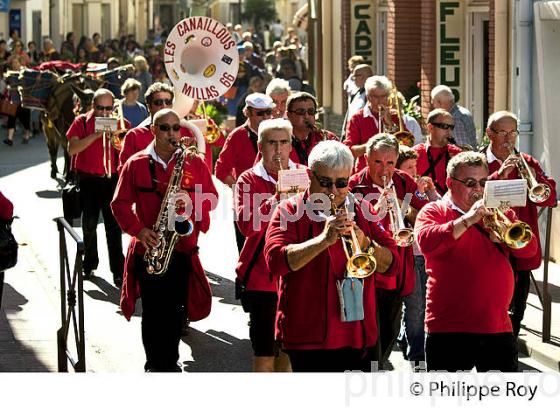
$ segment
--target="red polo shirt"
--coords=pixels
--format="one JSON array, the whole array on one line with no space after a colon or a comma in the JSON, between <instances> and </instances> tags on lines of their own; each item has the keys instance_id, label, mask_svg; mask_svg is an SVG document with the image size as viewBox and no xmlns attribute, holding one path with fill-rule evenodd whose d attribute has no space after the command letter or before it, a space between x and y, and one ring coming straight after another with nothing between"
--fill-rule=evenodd
<instances>
[{"instance_id":1,"label":"red polo shirt","mask_svg":"<svg viewBox=\"0 0 560 410\"><path fill-rule=\"evenodd\" d=\"M463 151L462 149L449 143L446 147L432 147L427 145L427 143L414 145L413 149L418 153L417 164L417 171L418 175L431 177L439 194L443 195L447 190L446 182L447 174L446 168L450 158Z\"/></svg>"},{"instance_id":2,"label":"red polo shirt","mask_svg":"<svg viewBox=\"0 0 560 410\"><path fill-rule=\"evenodd\" d=\"M290 154L290 158L293 162L308 166L308 158L310 153L315 146L320 142L326 140L339 140L339 138L333 133L327 130L323 130L322 132L318 131L311 131L305 141L302 141L293 135L292 136L292 149Z\"/></svg>"},{"instance_id":3,"label":"red polo shirt","mask_svg":"<svg viewBox=\"0 0 560 410\"><path fill-rule=\"evenodd\" d=\"M252 168L256 158L258 150L251 140L249 134L250 130L248 120L245 124L233 130L231 134L227 137L226 141L221 151L215 167L215 174L218 179L223 182L228 175L232 175L235 180L246 170ZM251 131L256 141L257 139L257 134Z\"/></svg>"}]
</instances>

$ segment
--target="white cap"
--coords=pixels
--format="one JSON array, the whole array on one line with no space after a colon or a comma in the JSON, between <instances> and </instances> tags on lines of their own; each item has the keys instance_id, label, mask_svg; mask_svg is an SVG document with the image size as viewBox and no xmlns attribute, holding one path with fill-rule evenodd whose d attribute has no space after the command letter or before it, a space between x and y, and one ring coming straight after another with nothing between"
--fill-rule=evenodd
<instances>
[{"instance_id":1,"label":"white cap","mask_svg":"<svg viewBox=\"0 0 560 410\"><path fill-rule=\"evenodd\" d=\"M260 93L252 93L247 96L245 101L247 107L251 107L257 109L271 109L275 107L272 98L264 94Z\"/></svg>"}]
</instances>

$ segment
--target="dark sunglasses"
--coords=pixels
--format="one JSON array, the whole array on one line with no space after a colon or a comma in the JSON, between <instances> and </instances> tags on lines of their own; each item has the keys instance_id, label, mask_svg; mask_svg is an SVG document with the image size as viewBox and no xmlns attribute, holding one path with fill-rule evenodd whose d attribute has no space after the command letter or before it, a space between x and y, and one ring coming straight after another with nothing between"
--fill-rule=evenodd
<instances>
[{"instance_id":1,"label":"dark sunglasses","mask_svg":"<svg viewBox=\"0 0 560 410\"><path fill-rule=\"evenodd\" d=\"M168 106L172 105L173 101L172 99L154 99L151 104L155 105L156 106L161 106L165 105Z\"/></svg>"},{"instance_id":2,"label":"dark sunglasses","mask_svg":"<svg viewBox=\"0 0 560 410\"><path fill-rule=\"evenodd\" d=\"M434 126L441 129L445 130L449 129L452 130L456 127L455 126L454 124L440 123L430 123Z\"/></svg>"},{"instance_id":3,"label":"dark sunglasses","mask_svg":"<svg viewBox=\"0 0 560 410\"><path fill-rule=\"evenodd\" d=\"M111 111L113 110L113 106L108 106L96 105L95 108L98 111Z\"/></svg>"},{"instance_id":4,"label":"dark sunglasses","mask_svg":"<svg viewBox=\"0 0 560 410\"><path fill-rule=\"evenodd\" d=\"M272 109L266 109L268 110L264 110L258 111L254 110L255 115L260 117L265 116L272 115Z\"/></svg>"},{"instance_id":5,"label":"dark sunglasses","mask_svg":"<svg viewBox=\"0 0 560 410\"><path fill-rule=\"evenodd\" d=\"M313 174L316 178L318 181L320 186L324 188L331 188L334 184L336 188L344 188L348 186L348 183L349 179L347 178L340 178L333 181L330 179L323 177L318 176L314 171Z\"/></svg>"},{"instance_id":6,"label":"dark sunglasses","mask_svg":"<svg viewBox=\"0 0 560 410\"><path fill-rule=\"evenodd\" d=\"M292 110L289 112L301 116L303 116L307 114L310 115L315 115L317 112L318 111L314 108L305 109L303 108L298 108L300 109Z\"/></svg>"},{"instance_id":7,"label":"dark sunglasses","mask_svg":"<svg viewBox=\"0 0 560 410\"><path fill-rule=\"evenodd\" d=\"M468 188L472 188L476 187L477 184L481 186L483 189L487 181L487 179L482 179L478 181L476 179L472 178L468 178L464 180L459 179L454 177L451 177L452 179L462 183L464 185Z\"/></svg>"},{"instance_id":8,"label":"dark sunglasses","mask_svg":"<svg viewBox=\"0 0 560 410\"><path fill-rule=\"evenodd\" d=\"M172 130L176 132L180 130L180 128L181 128L179 124L175 124L171 125L167 124L158 124L157 126L161 131L166 132Z\"/></svg>"}]
</instances>

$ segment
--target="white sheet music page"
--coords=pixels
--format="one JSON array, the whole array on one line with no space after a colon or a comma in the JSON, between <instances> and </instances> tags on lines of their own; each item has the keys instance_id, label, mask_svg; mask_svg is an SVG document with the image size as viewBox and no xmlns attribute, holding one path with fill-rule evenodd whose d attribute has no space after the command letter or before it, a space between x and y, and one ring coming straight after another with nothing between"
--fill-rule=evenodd
<instances>
[{"instance_id":1,"label":"white sheet music page","mask_svg":"<svg viewBox=\"0 0 560 410\"><path fill-rule=\"evenodd\" d=\"M487 181L484 192L484 205L488 208L499 208L522 207L526 205L527 197L527 181L524 179L515 179L511 180L495 180Z\"/></svg>"}]
</instances>

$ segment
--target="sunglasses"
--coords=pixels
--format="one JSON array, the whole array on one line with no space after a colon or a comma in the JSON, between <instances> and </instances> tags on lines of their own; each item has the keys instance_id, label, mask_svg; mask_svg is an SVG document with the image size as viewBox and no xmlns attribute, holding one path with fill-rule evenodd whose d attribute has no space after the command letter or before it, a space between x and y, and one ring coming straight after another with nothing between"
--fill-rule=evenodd
<instances>
[{"instance_id":1,"label":"sunglasses","mask_svg":"<svg viewBox=\"0 0 560 410\"><path fill-rule=\"evenodd\" d=\"M491 128L490 130L500 137L504 138L508 136L516 137L519 136L519 131L517 130L508 131L504 130L495 130Z\"/></svg>"},{"instance_id":2,"label":"sunglasses","mask_svg":"<svg viewBox=\"0 0 560 410\"><path fill-rule=\"evenodd\" d=\"M476 179L472 178L468 178L464 180L459 179L454 177L451 177L452 179L462 183L464 185L468 188L472 188L476 187L477 184L481 186L483 189L487 181L487 179L482 179L477 181Z\"/></svg>"},{"instance_id":3,"label":"sunglasses","mask_svg":"<svg viewBox=\"0 0 560 410\"><path fill-rule=\"evenodd\" d=\"M161 131L166 132L172 130L176 132L180 130L180 128L181 128L179 124L175 124L171 125L167 124L158 124L157 126Z\"/></svg>"},{"instance_id":4,"label":"sunglasses","mask_svg":"<svg viewBox=\"0 0 560 410\"><path fill-rule=\"evenodd\" d=\"M441 129L445 130L449 129L452 130L456 127L455 126L454 124L440 123L430 123L434 126Z\"/></svg>"},{"instance_id":5,"label":"sunglasses","mask_svg":"<svg viewBox=\"0 0 560 410\"><path fill-rule=\"evenodd\" d=\"M347 178L340 178L333 181L331 179L319 176L314 172L313 173L313 174L318 181L320 186L324 188L331 188L334 184L336 188L344 188L348 186L349 179Z\"/></svg>"},{"instance_id":6,"label":"sunglasses","mask_svg":"<svg viewBox=\"0 0 560 410\"><path fill-rule=\"evenodd\" d=\"M273 115L272 114L272 109L266 109L268 110L264 110L258 111L254 110L255 115L260 117L265 116Z\"/></svg>"},{"instance_id":7,"label":"sunglasses","mask_svg":"<svg viewBox=\"0 0 560 410\"><path fill-rule=\"evenodd\" d=\"M96 105L95 108L98 111L111 111L113 110L113 106L108 106Z\"/></svg>"},{"instance_id":8,"label":"sunglasses","mask_svg":"<svg viewBox=\"0 0 560 410\"><path fill-rule=\"evenodd\" d=\"M154 99L151 104L155 105L156 106L164 106L162 105L171 106L173 102L173 100L172 99Z\"/></svg>"},{"instance_id":9,"label":"sunglasses","mask_svg":"<svg viewBox=\"0 0 560 410\"><path fill-rule=\"evenodd\" d=\"M305 109L303 108L299 108L299 109L288 111L291 113L293 113L300 116L303 116L307 114L310 115L315 115L317 112L318 111L314 108Z\"/></svg>"}]
</instances>

